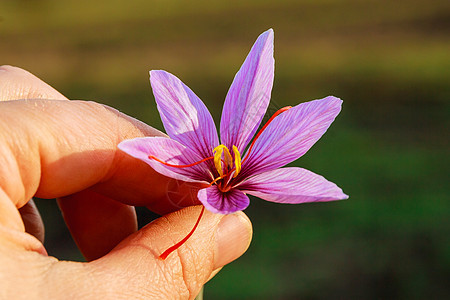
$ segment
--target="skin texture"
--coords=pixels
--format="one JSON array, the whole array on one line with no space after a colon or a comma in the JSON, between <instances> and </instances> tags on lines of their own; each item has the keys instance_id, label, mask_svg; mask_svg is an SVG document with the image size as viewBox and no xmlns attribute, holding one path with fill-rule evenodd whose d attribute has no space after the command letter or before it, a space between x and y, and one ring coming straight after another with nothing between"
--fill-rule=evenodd
<instances>
[{"instance_id":1,"label":"skin texture","mask_svg":"<svg viewBox=\"0 0 450 300\"><path fill-rule=\"evenodd\" d=\"M201 210L195 197L197 187L162 176L144 163L117 150L117 144L123 140L136 137L165 135L158 131L109 107L93 102L71 101L33 75L19 68L2 66L0 73L0 299L193 299L203 285L225 265L242 255L249 246L252 233L251 223L242 212L229 215L218 215L206 211L197 229L187 242L164 261L157 259L162 252L180 240L190 231ZM32 198L56 198L65 220L78 246L89 263L62 261L48 255L42 243L44 239L44 226ZM138 231L134 206L145 206L163 216Z\"/></svg>"}]
</instances>

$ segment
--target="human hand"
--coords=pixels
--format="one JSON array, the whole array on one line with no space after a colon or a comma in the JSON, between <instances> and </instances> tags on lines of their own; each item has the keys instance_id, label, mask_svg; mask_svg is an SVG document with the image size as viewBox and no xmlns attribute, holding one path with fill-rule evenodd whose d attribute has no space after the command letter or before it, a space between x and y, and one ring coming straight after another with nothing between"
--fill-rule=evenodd
<instances>
[{"instance_id":1,"label":"human hand","mask_svg":"<svg viewBox=\"0 0 450 300\"><path fill-rule=\"evenodd\" d=\"M218 272L220 268L243 254L249 245L252 233L250 221L242 212L229 215L218 215L206 211L197 229L187 242L164 261L158 259L159 254L184 237L194 224L200 211L197 199L184 196L190 192L190 187L160 175L144 163L117 150L117 144L123 140L136 137L162 135L162 133L109 107L92 102L69 101L61 94L28 72L17 68L5 66L0 68L0 102L0 123L0 299L69 299L177 299L194 298L203 284ZM90 263L60 261L47 255L42 243L44 235L42 220L32 200L33 196L41 198L57 198L65 220L78 246ZM165 215L138 231L133 205L146 206L151 210ZM185 205L190 207L174 212Z\"/></svg>"}]
</instances>

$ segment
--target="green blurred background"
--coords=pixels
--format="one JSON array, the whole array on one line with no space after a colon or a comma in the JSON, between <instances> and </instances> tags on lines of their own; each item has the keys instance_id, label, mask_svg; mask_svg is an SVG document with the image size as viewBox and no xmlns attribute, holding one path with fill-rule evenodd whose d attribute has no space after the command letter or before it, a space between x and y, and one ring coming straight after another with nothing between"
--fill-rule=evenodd
<instances>
[{"instance_id":1,"label":"green blurred background","mask_svg":"<svg viewBox=\"0 0 450 300\"><path fill-rule=\"evenodd\" d=\"M270 27L275 29L275 80L270 110L334 94L344 100L343 111L322 139L303 157L294 164L311 170L338 184L350 196L349 200L330 203L291 205L274 204L254 199L246 212L254 222L254 240L248 252L232 265L228 266L205 287L205 299L436 299L449 297L450 259L450 207L448 193L449 149L450 1L321 0L242 1L106 0L93 1L81 0L0 0L0 64L11 64L27 69L49 83L71 99L90 99L112 106L158 128L162 127L148 80L148 70L165 69L175 74L194 90L210 109L215 119L219 121L223 100L233 78L258 35ZM47 227L46 245L50 254L62 259L82 260L64 226L54 201L42 200L37 203L41 210ZM140 208L140 222L145 223L151 216Z\"/></svg>"}]
</instances>

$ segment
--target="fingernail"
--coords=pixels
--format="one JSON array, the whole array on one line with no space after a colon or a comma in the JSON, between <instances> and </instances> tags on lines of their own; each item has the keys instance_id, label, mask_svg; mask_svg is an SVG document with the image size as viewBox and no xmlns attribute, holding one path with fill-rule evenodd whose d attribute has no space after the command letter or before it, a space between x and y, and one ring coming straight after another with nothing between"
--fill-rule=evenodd
<instances>
[{"instance_id":1,"label":"fingernail","mask_svg":"<svg viewBox=\"0 0 450 300\"><path fill-rule=\"evenodd\" d=\"M252 228L251 223L247 216L241 212L236 213L224 216L218 225L216 233L216 250L214 258L214 269L222 267L241 256L249 247L252 236Z\"/></svg>"}]
</instances>

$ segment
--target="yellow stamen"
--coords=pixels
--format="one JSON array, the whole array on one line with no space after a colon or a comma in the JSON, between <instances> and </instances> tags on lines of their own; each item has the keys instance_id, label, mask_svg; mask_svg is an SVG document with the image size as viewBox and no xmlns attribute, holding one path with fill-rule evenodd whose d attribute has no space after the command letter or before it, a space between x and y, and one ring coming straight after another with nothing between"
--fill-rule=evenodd
<instances>
[{"instance_id":1,"label":"yellow stamen","mask_svg":"<svg viewBox=\"0 0 450 300\"><path fill-rule=\"evenodd\" d=\"M232 158L230 153L228 149L225 145L221 144L213 149L214 155L214 163L217 170L220 176L224 175L223 174L222 163L221 164L222 156L222 152L224 155L224 160L225 164L228 168L232 166Z\"/></svg>"},{"instance_id":2,"label":"yellow stamen","mask_svg":"<svg viewBox=\"0 0 450 300\"><path fill-rule=\"evenodd\" d=\"M241 169L241 156L239 152L237 147L234 144L232 148L233 149L235 160L235 168L236 168L235 172L233 176L233 178L237 176L239 173Z\"/></svg>"}]
</instances>

